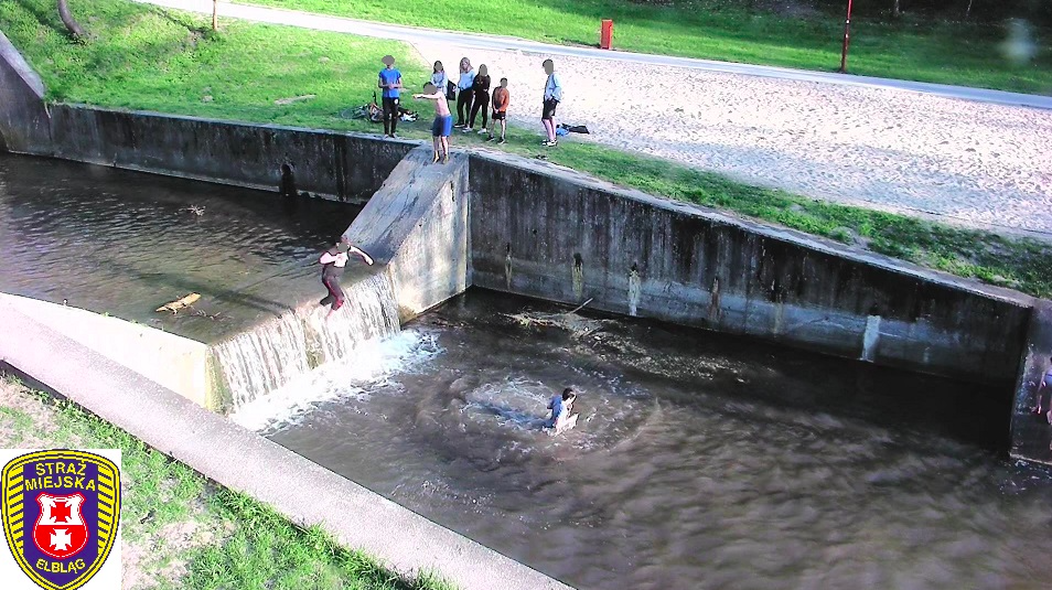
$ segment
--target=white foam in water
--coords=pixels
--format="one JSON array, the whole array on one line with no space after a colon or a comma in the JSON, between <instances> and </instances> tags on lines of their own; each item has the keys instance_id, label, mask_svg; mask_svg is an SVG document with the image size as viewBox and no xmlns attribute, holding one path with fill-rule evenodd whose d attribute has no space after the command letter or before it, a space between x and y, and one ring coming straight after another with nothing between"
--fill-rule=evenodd
<instances>
[{"instance_id":1,"label":"white foam in water","mask_svg":"<svg viewBox=\"0 0 1052 590\"><path fill-rule=\"evenodd\" d=\"M326 364L294 379L285 385L238 408L229 417L234 423L259 432L275 426L296 422L297 418L320 403L338 398L355 397L362 399L368 396L367 392L384 383L390 376L408 369L433 357L440 352L434 335L414 330L406 330L381 341L375 339L363 342L341 361Z\"/></svg>"},{"instance_id":2,"label":"white foam in water","mask_svg":"<svg viewBox=\"0 0 1052 590\"><path fill-rule=\"evenodd\" d=\"M551 396L551 389L540 382L519 377L510 377L503 383L486 383L466 396L467 402L462 411L477 413L482 420L493 419L505 426L528 430L539 430L547 421L547 413L539 413L539 408L545 408Z\"/></svg>"}]
</instances>

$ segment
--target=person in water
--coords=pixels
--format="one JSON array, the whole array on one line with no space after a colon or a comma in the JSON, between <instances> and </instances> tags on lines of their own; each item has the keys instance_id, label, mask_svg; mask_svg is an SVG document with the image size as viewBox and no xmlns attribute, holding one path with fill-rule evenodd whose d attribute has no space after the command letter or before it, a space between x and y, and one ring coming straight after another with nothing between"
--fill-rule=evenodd
<instances>
[{"instance_id":1,"label":"person in water","mask_svg":"<svg viewBox=\"0 0 1052 590\"><path fill-rule=\"evenodd\" d=\"M559 395L554 395L546 407L551 411L551 415L546 425L546 427L558 430L570 416L572 408L577 396L573 389L568 387Z\"/></svg>"},{"instance_id":2,"label":"person in water","mask_svg":"<svg viewBox=\"0 0 1052 590\"><path fill-rule=\"evenodd\" d=\"M346 237L341 237L340 241L321 255L319 261L322 265L322 282L329 294L319 302L322 306L331 304L331 310L336 311L344 304L345 295L340 285L340 278L351 253L360 256L367 265L374 265L372 257L358 247L350 245Z\"/></svg>"}]
</instances>

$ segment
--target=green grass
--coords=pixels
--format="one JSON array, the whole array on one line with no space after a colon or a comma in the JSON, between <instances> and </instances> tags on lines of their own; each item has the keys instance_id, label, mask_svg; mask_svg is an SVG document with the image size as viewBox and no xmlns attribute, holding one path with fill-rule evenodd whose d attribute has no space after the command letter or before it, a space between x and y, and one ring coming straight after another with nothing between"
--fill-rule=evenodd
<instances>
[{"instance_id":1,"label":"green grass","mask_svg":"<svg viewBox=\"0 0 1052 590\"><path fill-rule=\"evenodd\" d=\"M381 57L389 53L395 56L406 83L426 80L429 74L403 44L300 29L239 22L224 22L220 33L211 32L208 19L120 0L103 0L74 4L78 17L95 38L86 44L70 44L52 2L37 0L0 1L0 27L44 78L50 99L218 118L348 130L367 130L369 123L340 119L341 110L371 101ZM276 100L315 94L314 98L283 105L274 104Z\"/></svg>"},{"instance_id":2,"label":"green grass","mask_svg":"<svg viewBox=\"0 0 1052 590\"><path fill-rule=\"evenodd\" d=\"M404 580L360 553L343 549L321 530L298 528L268 507L248 497L214 485L188 467L153 450L124 431L81 410L68 402L55 400L48 395L26 389L10 377L4 377L0 387L19 389L21 395L34 397L52 415L54 424L45 429L24 411L0 406L0 424L13 431L12 444L28 438L45 441L53 447L114 448L122 450L122 476L126 483L121 515L123 536L130 545L146 544L145 551L167 554L166 548L155 546L160 532L167 527L194 520L230 533L209 543L168 557L187 563L187 573L183 580L162 580L162 588L214 589L268 588L296 590L304 588L359 590L452 590L452 586L428 574L413 580ZM163 559L154 568L167 565Z\"/></svg>"},{"instance_id":3,"label":"green grass","mask_svg":"<svg viewBox=\"0 0 1052 590\"><path fill-rule=\"evenodd\" d=\"M406 80L423 79L425 74L412 60L410 50L401 44L287 28L226 21L220 33L202 33L206 19L117 0L97 0L77 8L98 39L85 45L72 44L58 31L62 28L48 0L16 0L0 4L0 25L43 77L51 99L265 123L279 123L331 129L378 132L379 125L339 118L339 111L370 99L379 57L390 52L398 58ZM863 247L940 270L1045 297L1052 297L1052 260L1044 243L931 223L906 216L817 201L796 195L741 184L713 174L588 143L565 141L556 149L545 152L551 161L654 194L729 211ZM538 156L537 135L511 127L506 150L530 157ZM410 138L429 139L430 105L408 101L426 113L417 124L400 124L399 133ZM274 99L316 93L318 98L285 106L274 105ZM455 134L454 147L481 146L478 136ZM216 100L202 103L201 96L207 92Z\"/></svg>"},{"instance_id":4,"label":"green grass","mask_svg":"<svg viewBox=\"0 0 1052 590\"><path fill-rule=\"evenodd\" d=\"M403 590L452 590L452 586L429 573L411 581L406 581L386 570L374 561L356 552L345 550L318 528L302 529L290 523L271 509L248 497L221 488L211 498L210 509L236 522L249 524L240 528L221 546L211 546L198 551L190 562L190 571L185 584L191 588L264 588L297 590L303 588L323 588Z\"/></svg>"},{"instance_id":5,"label":"green grass","mask_svg":"<svg viewBox=\"0 0 1052 590\"><path fill-rule=\"evenodd\" d=\"M611 18L615 21L615 46L620 50L835 72L839 68L843 25L843 8L800 16L783 16L762 9L748 10L752 2L729 2L718 0L669 0L663 3L622 0L534 0L527 2L493 0L249 0L253 3L361 19L450 30L506 35L558 44L597 45L600 19ZM1035 31L1040 52L1032 63L1016 66L1005 58L1001 45L1007 35L1004 26L912 18L886 22L856 14L853 21L849 71L856 74L998 89L1040 94L1052 94L1052 31L1041 29Z\"/></svg>"}]
</instances>

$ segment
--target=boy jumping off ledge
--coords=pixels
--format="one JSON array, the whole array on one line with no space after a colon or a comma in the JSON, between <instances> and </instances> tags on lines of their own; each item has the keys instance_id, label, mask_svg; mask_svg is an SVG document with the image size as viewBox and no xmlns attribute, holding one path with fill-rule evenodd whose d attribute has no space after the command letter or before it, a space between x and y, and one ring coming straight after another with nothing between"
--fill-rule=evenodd
<instances>
[{"instance_id":1,"label":"boy jumping off ledge","mask_svg":"<svg viewBox=\"0 0 1052 590\"><path fill-rule=\"evenodd\" d=\"M451 133L453 124L451 113L448 106L444 92L431 83L427 83L424 87L424 93L412 95L416 99L424 99L434 101L436 115L432 125L433 147L434 152L433 159L434 164L441 160L445 164L449 159L449 137Z\"/></svg>"},{"instance_id":2,"label":"boy jumping off ledge","mask_svg":"<svg viewBox=\"0 0 1052 590\"><path fill-rule=\"evenodd\" d=\"M334 246L323 253L318 261L322 264L322 282L329 294L318 303L323 306L331 304L330 315L344 305L345 299L345 294L340 285L340 277L349 258L349 254L359 255L366 264L373 265L375 261L368 254L359 248L350 244L346 237L342 237Z\"/></svg>"}]
</instances>

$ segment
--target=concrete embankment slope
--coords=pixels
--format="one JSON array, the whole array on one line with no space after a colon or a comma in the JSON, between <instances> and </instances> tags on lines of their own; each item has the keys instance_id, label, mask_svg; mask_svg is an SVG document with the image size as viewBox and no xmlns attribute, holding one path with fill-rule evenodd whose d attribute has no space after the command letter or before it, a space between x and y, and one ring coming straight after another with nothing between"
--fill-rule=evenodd
<instances>
[{"instance_id":1,"label":"concrete embankment slope","mask_svg":"<svg viewBox=\"0 0 1052 590\"><path fill-rule=\"evenodd\" d=\"M569 590L565 585L432 522L272 442L222 418L47 325L28 316L6 299L0 299L0 367L9 367L115 425L220 484L263 501L300 526L319 525L343 544L377 558L396 571L408 575L431 570L465 590Z\"/></svg>"}]
</instances>

